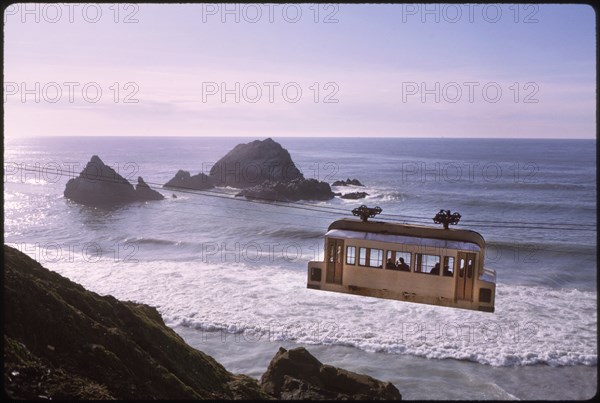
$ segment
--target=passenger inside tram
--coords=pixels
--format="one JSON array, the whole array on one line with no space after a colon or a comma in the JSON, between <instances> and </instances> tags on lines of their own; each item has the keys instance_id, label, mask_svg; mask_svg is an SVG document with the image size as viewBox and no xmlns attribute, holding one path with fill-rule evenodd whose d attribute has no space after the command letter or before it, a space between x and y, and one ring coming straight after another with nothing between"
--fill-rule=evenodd
<instances>
[{"instance_id":1,"label":"passenger inside tram","mask_svg":"<svg viewBox=\"0 0 600 403\"><path fill-rule=\"evenodd\" d=\"M396 268L396 266L393 261L392 258L388 258L386 262L386 269L391 270L397 269Z\"/></svg>"},{"instance_id":2,"label":"passenger inside tram","mask_svg":"<svg viewBox=\"0 0 600 403\"><path fill-rule=\"evenodd\" d=\"M439 262L435 264L430 273L430 274L435 275L439 275L440 271L440 266Z\"/></svg>"},{"instance_id":3,"label":"passenger inside tram","mask_svg":"<svg viewBox=\"0 0 600 403\"><path fill-rule=\"evenodd\" d=\"M407 265L402 257L400 257L397 262L397 264L396 266L398 270L405 271L410 271L410 267Z\"/></svg>"}]
</instances>

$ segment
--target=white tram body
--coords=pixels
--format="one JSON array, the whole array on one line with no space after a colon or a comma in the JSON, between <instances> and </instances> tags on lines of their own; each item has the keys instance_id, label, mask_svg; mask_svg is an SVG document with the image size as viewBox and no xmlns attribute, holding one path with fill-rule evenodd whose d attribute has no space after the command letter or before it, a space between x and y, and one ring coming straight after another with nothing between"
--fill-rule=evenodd
<instances>
[{"instance_id":1,"label":"white tram body","mask_svg":"<svg viewBox=\"0 0 600 403\"><path fill-rule=\"evenodd\" d=\"M496 274L494 270L484 269L485 240L479 233L469 230L440 228L384 222L343 219L331 223L325 236L324 262L312 261L308 263L308 288L382 298L490 312L494 312Z\"/></svg>"}]
</instances>

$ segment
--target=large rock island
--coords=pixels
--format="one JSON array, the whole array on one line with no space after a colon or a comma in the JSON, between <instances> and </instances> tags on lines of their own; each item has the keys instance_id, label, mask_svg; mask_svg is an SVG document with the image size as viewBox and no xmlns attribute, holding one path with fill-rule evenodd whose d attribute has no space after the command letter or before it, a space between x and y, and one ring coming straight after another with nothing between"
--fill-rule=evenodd
<instances>
[{"instance_id":1,"label":"large rock island","mask_svg":"<svg viewBox=\"0 0 600 403\"><path fill-rule=\"evenodd\" d=\"M262 141L257 140L244 144L239 144L218 161L211 169L209 175L217 186L227 186L242 189L238 194L247 198L274 201L321 200L328 200L334 197L329 184L313 179L306 179L291 159L289 152L271 138Z\"/></svg>"},{"instance_id":2,"label":"large rock island","mask_svg":"<svg viewBox=\"0 0 600 403\"><path fill-rule=\"evenodd\" d=\"M292 160L289 152L271 138L262 141L257 140L244 144L239 144L213 165L210 171L210 176L217 186L228 186L236 188L246 188L255 186L267 181L278 181L287 182L299 178L304 178Z\"/></svg>"},{"instance_id":3,"label":"large rock island","mask_svg":"<svg viewBox=\"0 0 600 403\"><path fill-rule=\"evenodd\" d=\"M113 169L105 164L97 155L94 155L77 178L73 178L68 181L64 193L64 197L80 204L96 207L108 207L116 205L140 201L159 200L164 198L160 193L150 188L144 181L142 177L138 177L138 182L135 188L132 184Z\"/></svg>"},{"instance_id":4,"label":"large rock island","mask_svg":"<svg viewBox=\"0 0 600 403\"><path fill-rule=\"evenodd\" d=\"M186 399L289 399L300 398L323 399L400 399L400 392L390 383L322 364L302 348L288 351L279 350L259 384L257 380L244 375L232 374L211 357L189 346L171 329L166 326L156 309L143 304L119 301L110 296L101 296L43 267L37 262L15 249L4 245L4 390L9 399Z\"/></svg>"}]
</instances>

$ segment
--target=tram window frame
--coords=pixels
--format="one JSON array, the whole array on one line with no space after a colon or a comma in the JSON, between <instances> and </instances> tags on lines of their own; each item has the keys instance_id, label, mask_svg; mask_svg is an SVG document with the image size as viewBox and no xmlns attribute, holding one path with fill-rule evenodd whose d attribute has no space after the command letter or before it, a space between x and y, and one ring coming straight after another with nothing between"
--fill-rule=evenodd
<instances>
[{"instance_id":1,"label":"tram window frame","mask_svg":"<svg viewBox=\"0 0 600 403\"><path fill-rule=\"evenodd\" d=\"M458 263L459 263L457 268L458 274L459 277L462 278L464 277L466 265L466 258L462 257L463 258L458 259Z\"/></svg>"},{"instance_id":2,"label":"tram window frame","mask_svg":"<svg viewBox=\"0 0 600 403\"><path fill-rule=\"evenodd\" d=\"M373 248L369 248L368 259L368 267L375 268L383 268L383 261L384 251L383 249ZM373 251L377 251L379 255L378 259L373 257Z\"/></svg>"},{"instance_id":3,"label":"tram window frame","mask_svg":"<svg viewBox=\"0 0 600 403\"><path fill-rule=\"evenodd\" d=\"M368 255L368 248L364 247L359 247L359 254L358 265L360 266L367 267ZM364 252L364 257L363 255Z\"/></svg>"},{"instance_id":4,"label":"tram window frame","mask_svg":"<svg viewBox=\"0 0 600 403\"><path fill-rule=\"evenodd\" d=\"M335 243L330 241L328 245L328 256L327 258L329 263L334 263L335 259Z\"/></svg>"},{"instance_id":5,"label":"tram window frame","mask_svg":"<svg viewBox=\"0 0 600 403\"><path fill-rule=\"evenodd\" d=\"M411 252L395 250L386 250L386 269L391 270L396 270L401 271L410 272L412 259L412 254ZM405 264L408 266L408 270L400 270L397 264L400 257L404 259ZM394 268L387 268L387 262L391 257Z\"/></svg>"},{"instance_id":6,"label":"tram window frame","mask_svg":"<svg viewBox=\"0 0 600 403\"><path fill-rule=\"evenodd\" d=\"M356 246L352 246L348 245L346 251L346 264L349 265L356 265ZM352 253L349 252L352 251ZM353 259L352 260L352 261L349 260Z\"/></svg>"},{"instance_id":7,"label":"tram window frame","mask_svg":"<svg viewBox=\"0 0 600 403\"><path fill-rule=\"evenodd\" d=\"M454 277L455 269L455 263L456 259L452 256L444 256L443 259L444 264L443 265L442 276L445 277ZM445 269L448 268L448 270Z\"/></svg>"},{"instance_id":8,"label":"tram window frame","mask_svg":"<svg viewBox=\"0 0 600 403\"><path fill-rule=\"evenodd\" d=\"M475 263L474 259L468 258L467 259L467 267L466 265L467 271L467 278L470 279L474 276L474 269Z\"/></svg>"},{"instance_id":9,"label":"tram window frame","mask_svg":"<svg viewBox=\"0 0 600 403\"><path fill-rule=\"evenodd\" d=\"M414 272L419 273L426 274L434 276L439 276L439 274L431 273L436 263L441 264L441 256L437 255L432 255L419 253L415 253L415 265ZM429 266L429 258L433 258L433 263ZM423 260L424 256L426 262L423 266ZM428 268L428 271L424 271L423 268ZM435 260L437 257L437 261Z\"/></svg>"}]
</instances>

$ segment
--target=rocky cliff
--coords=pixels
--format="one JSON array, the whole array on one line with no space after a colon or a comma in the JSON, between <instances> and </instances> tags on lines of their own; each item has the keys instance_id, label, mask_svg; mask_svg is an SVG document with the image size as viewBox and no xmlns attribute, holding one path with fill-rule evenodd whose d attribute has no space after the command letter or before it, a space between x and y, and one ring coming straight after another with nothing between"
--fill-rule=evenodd
<instances>
[{"instance_id":1,"label":"rocky cliff","mask_svg":"<svg viewBox=\"0 0 600 403\"><path fill-rule=\"evenodd\" d=\"M5 269L4 276L4 370L5 390L10 398L38 398L42 396L54 399L70 398L117 399L198 399L267 398L255 380L243 375L231 374L211 357L189 346L172 330L166 326L156 310L146 305L119 301L110 296L100 296L43 267L32 259L12 248L4 246Z\"/></svg>"},{"instance_id":2,"label":"rocky cliff","mask_svg":"<svg viewBox=\"0 0 600 403\"><path fill-rule=\"evenodd\" d=\"M21 252L4 245L4 391L10 399L251 399L400 399L400 394L392 384L322 364L302 348L287 351L280 348L260 382L247 376L231 373L211 357L193 348L164 323L156 309L143 304L117 301L113 296L101 296L45 268Z\"/></svg>"}]
</instances>

